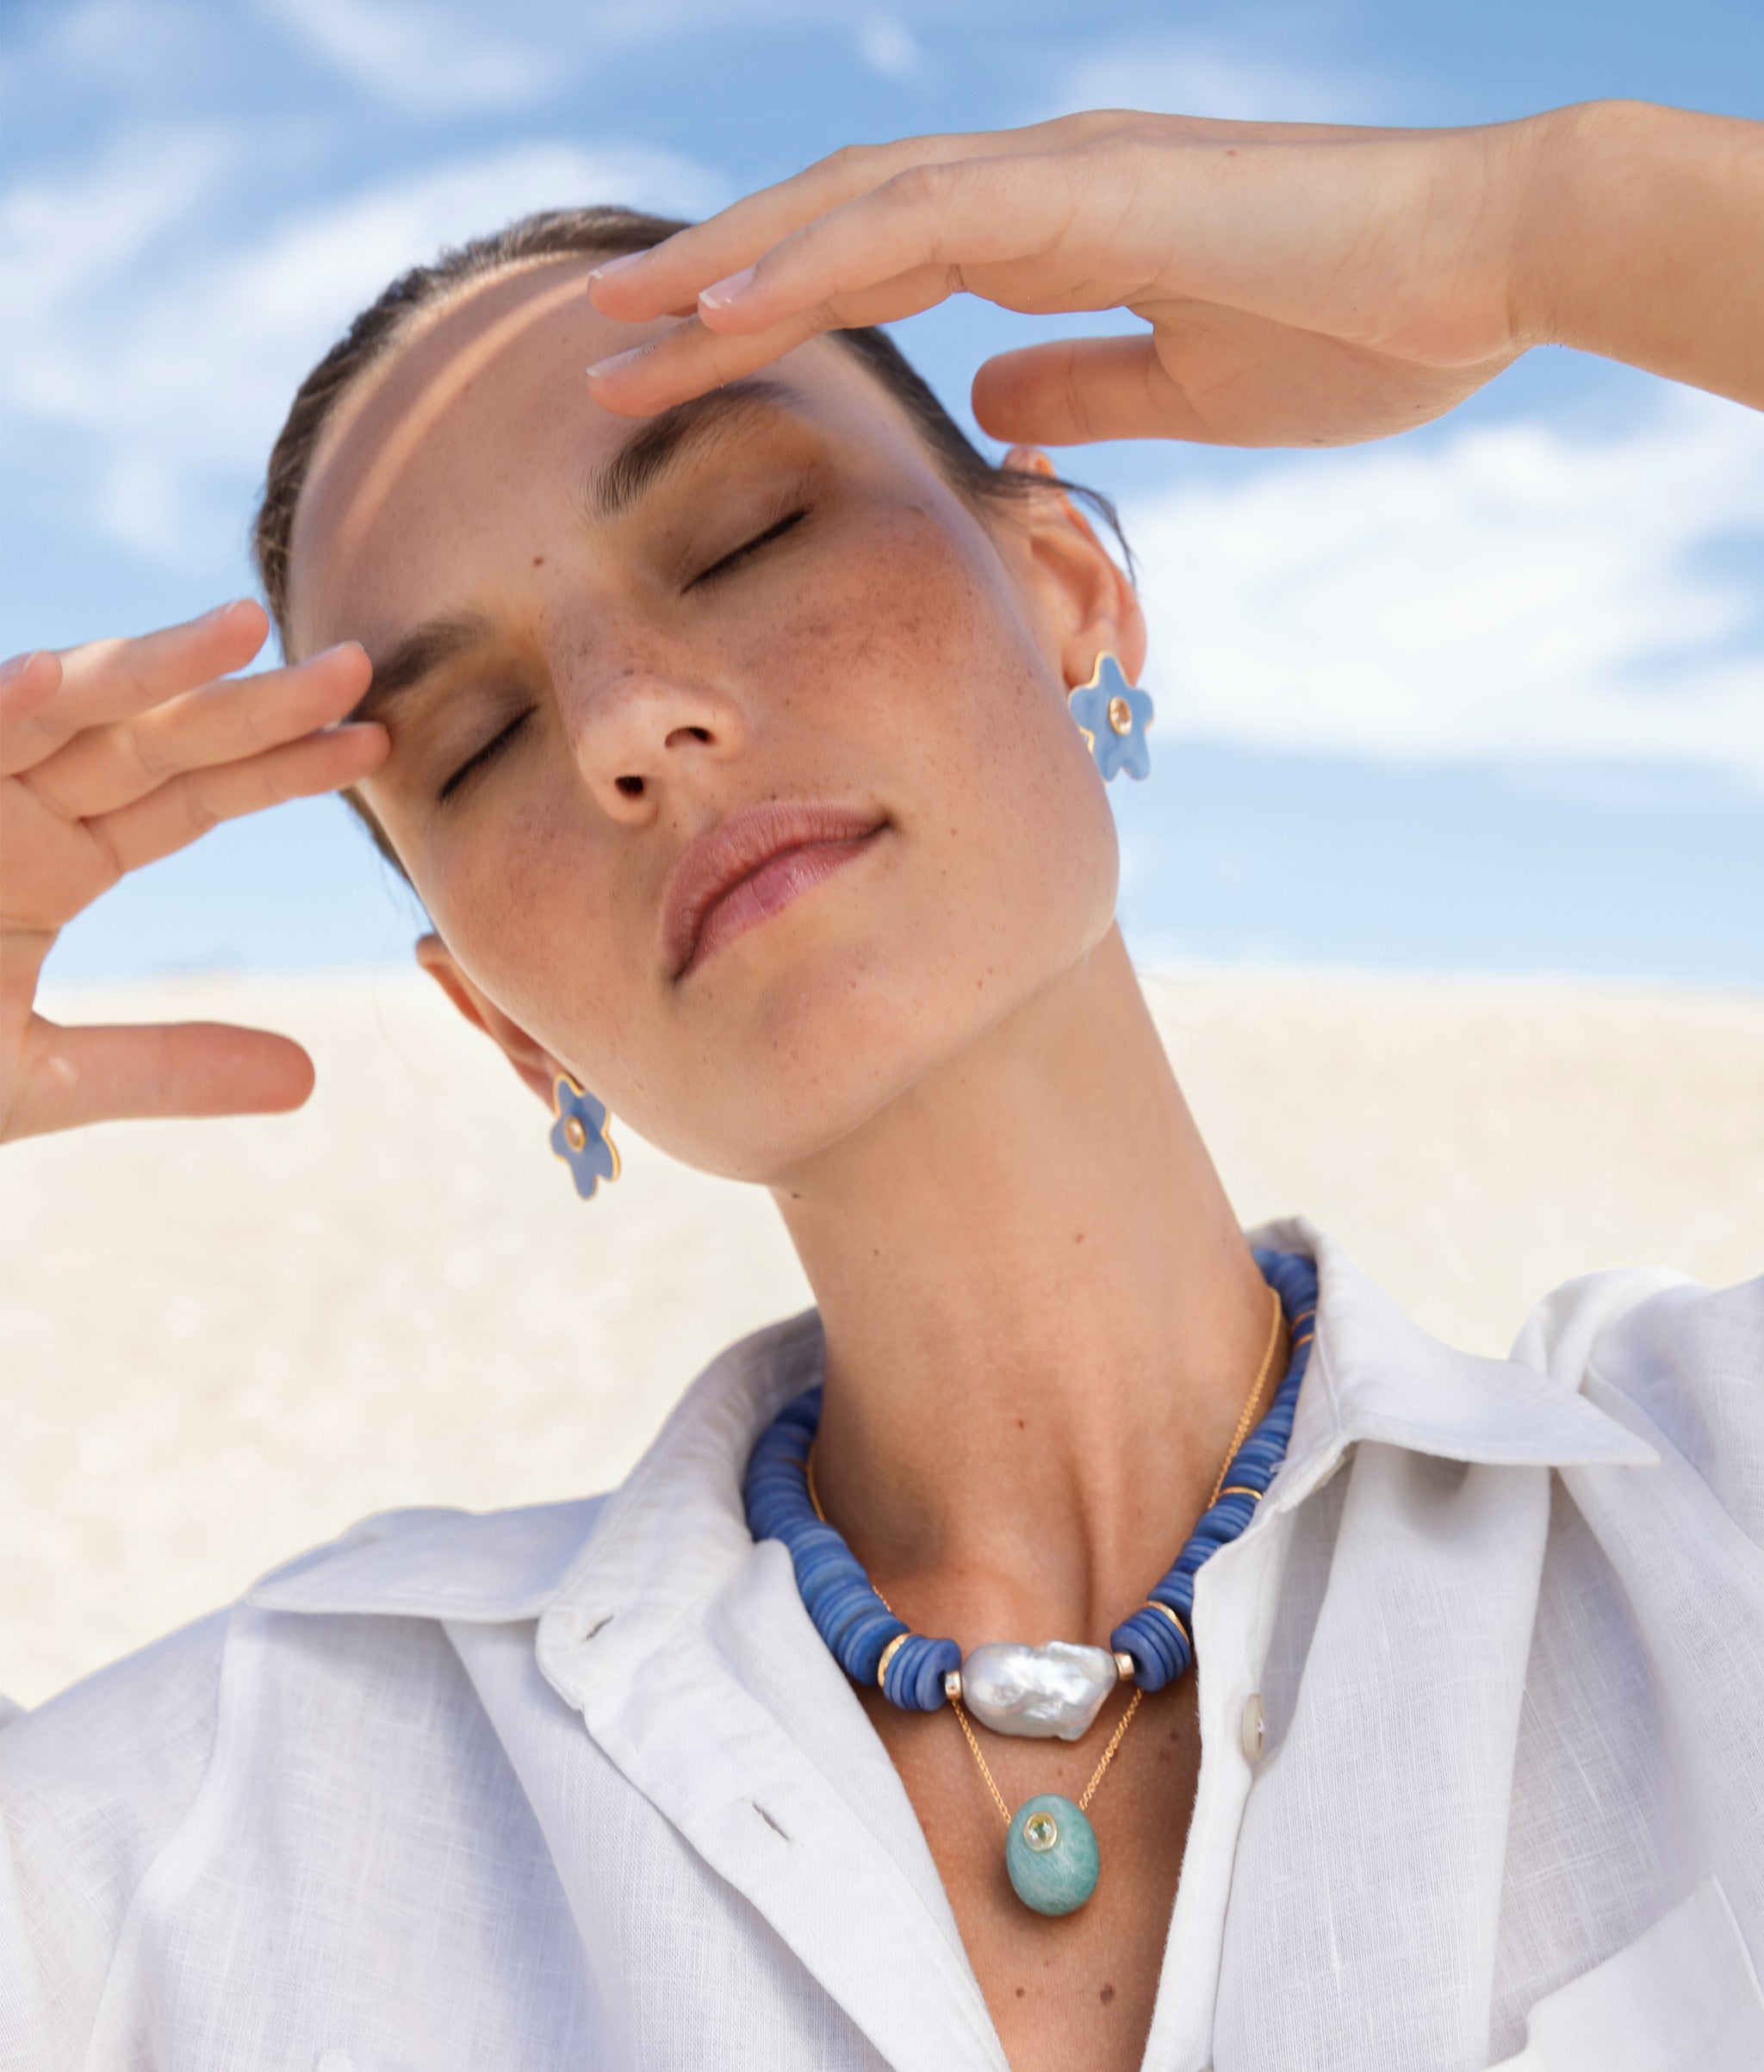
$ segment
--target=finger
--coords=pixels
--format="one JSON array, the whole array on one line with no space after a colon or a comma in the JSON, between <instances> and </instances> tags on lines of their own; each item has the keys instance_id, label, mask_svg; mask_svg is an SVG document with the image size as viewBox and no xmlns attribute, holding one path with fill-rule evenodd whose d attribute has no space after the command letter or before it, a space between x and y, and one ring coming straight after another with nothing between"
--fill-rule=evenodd
<instances>
[{"instance_id":1,"label":"finger","mask_svg":"<svg viewBox=\"0 0 1764 2072\"><path fill-rule=\"evenodd\" d=\"M587 370L596 401L618 414L647 416L718 385L757 370L828 329L889 323L918 313L946 299L950 289L942 269L923 268L842 299L839 305L751 337L724 338L693 319Z\"/></svg>"},{"instance_id":2,"label":"finger","mask_svg":"<svg viewBox=\"0 0 1764 2072\"><path fill-rule=\"evenodd\" d=\"M50 650L41 650L10 657L0 665L0 743L26 721L33 719L53 700L61 683L60 659Z\"/></svg>"},{"instance_id":3,"label":"finger","mask_svg":"<svg viewBox=\"0 0 1764 2072\"><path fill-rule=\"evenodd\" d=\"M591 275L590 300L603 314L627 322L647 321L695 306L699 291L755 261L789 233L916 165L1016 153L1072 143L1112 117L1064 118L1017 131L918 136L878 146L849 146L677 233L652 248L606 261Z\"/></svg>"},{"instance_id":4,"label":"finger","mask_svg":"<svg viewBox=\"0 0 1764 2072\"><path fill-rule=\"evenodd\" d=\"M982 364L972 383L972 403L977 422L993 438L1035 445L1058 445L1129 438L1160 438L1208 441L1214 436L1185 391L1165 368L1151 335L1052 341L998 355Z\"/></svg>"},{"instance_id":5,"label":"finger","mask_svg":"<svg viewBox=\"0 0 1764 2072\"><path fill-rule=\"evenodd\" d=\"M968 271L1036 254L1042 276L1032 307L1062 307L1078 282L1076 269L1060 259L1059 246L1072 228L1083 186L1067 158L1003 156L916 164L871 190L827 211L781 240L745 271L708 288L699 296L699 314L707 327L727 336L765 329L922 267L947 268L949 293L972 283ZM1084 307L1121 299L1113 288L1101 292L1085 282Z\"/></svg>"},{"instance_id":6,"label":"finger","mask_svg":"<svg viewBox=\"0 0 1764 2072\"><path fill-rule=\"evenodd\" d=\"M34 1029L33 1069L17 1110L6 1119L8 1138L43 1134L106 1120L284 1112L303 1104L315 1079L311 1061L299 1045L279 1035L217 1024L62 1028L40 1021Z\"/></svg>"},{"instance_id":7,"label":"finger","mask_svg":"<svg viewBox=\"0 0 1764 2072\"><path fill-rule=\"evenodd\" d=\"M202 619L140 637L96 641L61 651L61 689L52 703L0 737L0 775L9 775L44 760L81 729L123 719L246 665L260 650L269 630L264 609L249 599L222 607Z\"/></svg>"},{"instance_id":8,"label":"finger","mask_svg":"<svg viewBox=\"0 0 1764 2072\"><path fill-rule=\"evenodd\" d=\"M361 698L371 678L370 664L360 646L351 642L298 664L214 682L171 699L130 719L85 730L28 773L28 787L64 818L85 818L115 811L186 771L251 757L332 725L344 717Z\"/></svg>"},{"instance_id":9,"label":"finger","mask_svg":"<svg viewBox=\"0 0 1764 2072\"><path fill-rule=\"evenodd\" d=\"M640 346L588 368L587 376L595 401L615 414L648 416L682 400L750 373L792 350L816 334L812 325L800 320L755 338L724 339L705 330L696 318L688 319Z\"/></svg>"},{"instance_id":10,"label":"finger","mask_svg":"<svg viewBox=\"0 0 1764 2072\"><path fill-rule=\"evenodd\" d=\"M84 824L112 859L120 875L189 845L223 821L240 818L301 797L318 795L356 782L379 765L390 748L385 728L375 723L356 723L325 731L250 760L188 773L128 806Z\"/></svg>"}]
</instances>

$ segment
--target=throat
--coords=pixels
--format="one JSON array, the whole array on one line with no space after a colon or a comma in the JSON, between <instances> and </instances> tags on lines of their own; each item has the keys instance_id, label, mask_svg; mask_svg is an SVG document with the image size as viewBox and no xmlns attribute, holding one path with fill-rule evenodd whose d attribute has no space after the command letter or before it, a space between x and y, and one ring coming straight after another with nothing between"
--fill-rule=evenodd
<instances>
[{"instance_id":1,"label":"throat","mask_svg":"<svg viewBox=\"0 0 1764 2072\"><path fill-rule=\"evenodd\" d=\"M931 1080L914 1088L779 1198L821 1308L828 1358L816 1465L823 1502L878 1586L915 1631L948 1633L966 1649L994 1640L1100 1643L1169 1565L1204 1505L1267 1345L1270 1298L1171 1071L1118 936L1113 933L1090 960Z\"/></svg>"}]
</instances>

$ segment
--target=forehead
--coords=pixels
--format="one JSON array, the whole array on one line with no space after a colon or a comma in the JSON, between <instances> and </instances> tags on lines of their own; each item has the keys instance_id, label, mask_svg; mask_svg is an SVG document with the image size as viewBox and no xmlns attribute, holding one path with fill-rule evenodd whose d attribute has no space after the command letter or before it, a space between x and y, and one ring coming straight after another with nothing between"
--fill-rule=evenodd
<instances>
[{"instance_id":1,"label":"forehead","mask_svg":"<svg viewBox=\"0 0 1764 2072\"><path fill-rule=\"evenodd\" d=\"M538 264L489 277L428 314L344 396L320 439L296 512L290 551L289 619L294 651L305 654L339 638L363 638L370 645L411 614L450 601L433 594L496 581L496 570L530 567L557 544L557 526L581 521L584 486L639 427L635 420L604 411L593 400L584 370L595 360L670 328L672 320L632 327L600 316L587 298L592 258ZM860 413L879 432L894 414L846 352L817 341L780 361L772 375L820 414L848 420Z\"/></svg>"}]
</instances>

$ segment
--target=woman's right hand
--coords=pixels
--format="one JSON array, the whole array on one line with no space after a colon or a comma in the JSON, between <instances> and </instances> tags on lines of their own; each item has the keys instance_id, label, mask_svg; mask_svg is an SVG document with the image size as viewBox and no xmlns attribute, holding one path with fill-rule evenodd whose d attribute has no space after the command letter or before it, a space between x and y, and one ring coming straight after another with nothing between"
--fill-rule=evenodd
<instances>
[{"instance_id":1,"label":"woman's right hand","mask_svg":"<svg viewBox=\"0 0 1764 2072\"><path fill-rule=\"evenodd\" d=\"M339 723L366 691L371 668L354 644L245 679L225 680L256 656L270 630L261 607L241 600L189 623L135 638L97 641L58 653L42 651L0 664L0 1142L112 1118L275 1112L300 1105L314 1083L311 1062L297 1044L274 1034L214 1024L62 1028L35 1011L37 977L60 929L128 872L191 843L220 821L356 782L382 762L389 744L381 725Z\"/></svg>"}]
</instances>

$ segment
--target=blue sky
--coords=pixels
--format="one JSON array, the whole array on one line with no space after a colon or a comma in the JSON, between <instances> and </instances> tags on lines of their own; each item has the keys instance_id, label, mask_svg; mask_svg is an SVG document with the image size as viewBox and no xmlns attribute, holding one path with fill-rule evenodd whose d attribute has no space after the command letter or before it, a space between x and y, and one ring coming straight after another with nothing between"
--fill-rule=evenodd
<instances>
[{"instance_id":1,"label":"blue sky","mask_svg":"<svg viewBox=\"0 0 1764 2072\"><path fill-rule=\"evenodd\" d=\"M1420 124L1480 121L1607 93L1764 116L1764 10L1753 0L1598 8L1578 0L1446 8L1370 1L1264 8L944 0L876 9L807 0L410 5L388 0L10 1L0 32L0 248L7 308L0 364L0 652L150 626L250 588L244 539L263 458L295 381L358 306L402 264L530 207L599 198L699 212L849 140L1020 122L1084 105ZM1764 418L1576 354L1536 353L1442 426L1351 452L1240 454L1141 444L1071 451L1061 464L1118 498L1143 563L1159 715L1152 782L1115 787L1124 843L1123 924L1144 959L1441 971L1554 971L1764 985ZM227 965L297 968L403 959L412 914L339 806L320 801L238 826L140 876L66 932L50 968L66 978ZM963 413L972 370L988 351L1063 327L959 303L901 327L901 341Z\"/></svg>"}]
</instances>

